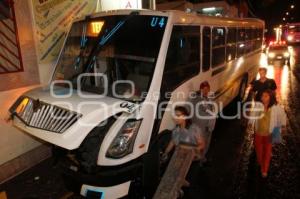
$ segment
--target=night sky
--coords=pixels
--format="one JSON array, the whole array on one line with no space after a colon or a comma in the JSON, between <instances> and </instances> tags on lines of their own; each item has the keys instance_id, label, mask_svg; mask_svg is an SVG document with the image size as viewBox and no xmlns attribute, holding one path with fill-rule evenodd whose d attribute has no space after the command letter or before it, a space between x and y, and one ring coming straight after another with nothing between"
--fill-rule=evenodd
<instances>
[{"instance_id":1,"label":"night sky","mask_svg":"<svg viewBox=\"0 0 300 199\"><path fill-rule=\"evenodd\" d=\"M253 14L262 19L264 19L268 28L273 27L276 25L283 24L283 26L287 22L291 23L292 22L300 22L300 1L298 0L248 0L249 9L253 12ZM291 10L291 5L292 5L296 6L292 9ZM283 21L284 16L286 19L286 21ZM286 15L286 12L289 12L289 15Z\"/></svg>"}]
</instances>

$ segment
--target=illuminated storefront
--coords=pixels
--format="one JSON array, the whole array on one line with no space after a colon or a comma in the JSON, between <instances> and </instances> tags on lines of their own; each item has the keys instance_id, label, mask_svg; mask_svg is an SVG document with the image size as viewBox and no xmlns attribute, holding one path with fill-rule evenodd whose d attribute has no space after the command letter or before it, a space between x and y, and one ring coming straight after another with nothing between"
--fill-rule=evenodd
<instances>
[{"instance_id":1,"label":"illuminated storefront","mask_svg":"<svg viewBox=\"0 0 300 199\"><path fill-rule=\"evenodd\" d=\"M108 10L125 9L141 9L142 7L142 0L120 0L116 1L106 0L102 0L101 3L101 9L104 10Z\"/></svg>"}]
</instances>

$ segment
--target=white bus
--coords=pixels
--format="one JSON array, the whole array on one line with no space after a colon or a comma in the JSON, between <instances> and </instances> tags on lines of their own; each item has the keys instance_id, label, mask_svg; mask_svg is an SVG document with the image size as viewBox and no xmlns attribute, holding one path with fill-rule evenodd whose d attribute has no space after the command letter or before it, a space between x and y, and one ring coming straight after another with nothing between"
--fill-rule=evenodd
<instances>
[{"instance_id":1,"label":"white bus","mask_svg":"<svg viewBox=\"0 0 300 199\"><path fill-rule=\"evenodd\" d=\"M23 94L10 109L15 126L40 139L50 143L65 152L61 161L65 180L71 189L79 192L84 196L95 194L108 199L126 197L137 185L141 191L148 196L152 194L159 180L159 154L170 137L166 132L174 127L170 110L176 102L188 100L188 92L197 91L202 81L208 81L215 93L216 101L222 102L225 106L237 97L242 98L247 84L256 77L262 48L264 22L257 19L242 19L211 17L177 11L160 11L140 10L136 11L121 10L98 13L75 21L71 27L55 68L50 86L35 89ZM132 198L139 198L136 194Z\"/></svg>"}]
</instances>

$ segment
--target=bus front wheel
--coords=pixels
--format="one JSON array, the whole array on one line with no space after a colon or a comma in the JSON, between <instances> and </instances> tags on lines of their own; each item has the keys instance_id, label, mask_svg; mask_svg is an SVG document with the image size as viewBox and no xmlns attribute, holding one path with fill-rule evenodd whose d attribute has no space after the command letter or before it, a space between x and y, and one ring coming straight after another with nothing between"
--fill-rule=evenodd
<instances>
[{"instance_id":1,"label":"bus front wheel","mask_svg":"<svg viewBox=\"0 0 300 199\"><path fill-rule=\"evenodd\" d=\"M244 102L246 98L246 92L248 81L248 77L245 75L242 80L240 84L238 97L238 101Z\"/></svg>"}]
</instances>

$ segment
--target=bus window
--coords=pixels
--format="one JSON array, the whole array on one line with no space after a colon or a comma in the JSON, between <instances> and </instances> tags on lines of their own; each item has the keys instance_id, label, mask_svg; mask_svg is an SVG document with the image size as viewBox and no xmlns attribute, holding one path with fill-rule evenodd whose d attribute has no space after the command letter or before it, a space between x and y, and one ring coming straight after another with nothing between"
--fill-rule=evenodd
<instances>
[{"instance_id":1,"label":"bus window","mask_svg":"<svg viewBox=\"0 0 300 199\"><path fill-rule=\"evenodd\" d=\"M258 32L259 32L259 38L262 38L263 36L263 29L261 27Z\"/></svg>"},{"instance_id":2,"label":"bus window","mask_svg":"<svg viewBox=\"0 0 300 199\"><path fill-rule=\"evenodd\" d=\"M221 48L216 48L212 50L212 58L213 56L212 62L212 66L213 68L219 66L225 62L225 47L219 47Z\"/></svg>"},{"instance_id":3,"label":"bus window","mask_svg":"<svg viewBox=\"0 0 300 199\"><path fill-rule=\"evenodd\" d=\"M238 39L236 37L237 29L235 28L228 28L227 41L227 43L236 43L236 39Z\"/></svg>"},{"instance_id":4,"label":"bus window","mask_svg":"<svg viewBox=\"0 0 300 199\"><path fill-rule=\"evenodd\" d=\"M259 29L257 28L254 29L254 34L253 34L255 39L259 38Z\"/></svg>"},{"instance_id":5,"label":"bus window","mask_svg":"<svg viewBox=\"0 0 300 199\"><path fill-rule=\"evenodd\" d=\"M164 72L163 83L162 88L165 92L175 88L180 84L196 75L200 72L200 26L174 26L170 40L167 55Z\"/></svg>"},{"instance_id":6,"label":"bus window","mask_svg":"<svg viewBox=\"0 0 300 199\"><path fill-rule=\"evenodd\" d=\"M251 40L252 44L251 43L252 47L251 51L255 51L256 49L256 31L255 30L257 29L251 28L251 38L250 36Z\"/></svg>"},{"instance_id":7,"label":"bus window","mask_svg":"<svg viewBox=\"0 0 300 199\"><path fill-rule=\"evenodd\" d=\"M261 29L255 29L255 33L256 31L255 36L255 48L256 50L261 48L262 44L262 42L263 30Z\"/></svg>"},{"instance_id":8,"label":"bus window","mask_svg":"<svg viewBox=\"0 0 300 199\"><path fill-rule=\"evenodd\" d=\"M237 53L237 57L240 57L244 55L245 43L245 29L243 28L239 28L238 31L238 40Z\"/></svg>"},{"instance_id":9,"label":"bus window","mask_svg":"<svg viewBox=\"0 0 300 199\"><path fill-rule=\"evenodd\" d=\"M243 28L238 28L238 42L244 42L245 40L245 29Z\"/></svg>"},{"instance_id":10,"label":"bus window","mask_svg":"<svg viewBox=\"0 0 300 199\"><path fill-rule=\"evenodd\" d=\"M210 69L211 61L211 28L209 27L204 27L202 31L202 41L203 43L202 56L203 54L202 58L203 62L202 63L202 71L204 72L209 70Z\"/></svg>"},{"instance_id":11,"label":"bus window","mask_svg":"<svg viewBox=\"0 0 300 199\"><path fill-rule=\"evenodd\" d=\"M250 53L252 50L252 43L251 38L252 30L250 28L246 28L248 29L245 29L245 45L244 50L245 54Z\"/></svg>"},{"instance_id":12,"label":"bus window","mask_svg":"<svg viewBox=\"0 0 300 199\"><path fill-rule=\"evenodd\" d=\"M234 60L236 57L236 47L237 29L235 28L228 28L227 37L226 55L227 56L226 60L229 61Z\"/></svg>"},{"instance_id":13,"label":"bus window","mask_svg":"<svg viewBox=\"0 0 300 199\"><path fill-rule=\"evenodd\" d=\"M225 28L221 27L214 27L212 33L212 45L213 43L212 52L212 58L213 56L212 62L212 66L213 68L221 65L225 62Z\"/></svg>"},{"instance_id":14,"label":"bus window","mask_svg":"<svg viewBox=\"0 0 300 199\"><path fill-rule=\"evenodd\" d=\"M247 28L246 30L245 28L245 41L251 40L251 29Z\"/></svg>"},{"instance_id":15,"label":"bus window","mask_svg":"<svg viewBox=\"0 0 300 199\"><path fill-rule=\"evenodd\" d=\"M214 30L212 32L213 38L213 47L216 47L221 46L225 44L225 28L216 27L212 29Z\"/></svg>"},{"instance_id":16,"label":"bus window","mask_svg":"<svg viewBox=\"0 0 300 199\"><path fill-rule=\"evenodd\" d=\"M260 28L259 31L259 39L258 37L259 41L258 44L258 48L261 48L262 47L262 43L264 35L264 31L263 28Z\"/></svg>"}]
</instances>

